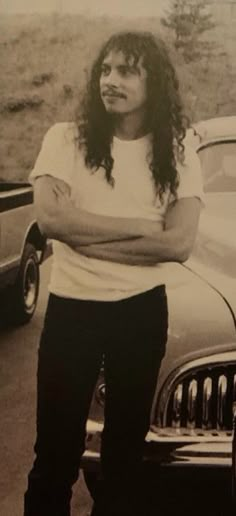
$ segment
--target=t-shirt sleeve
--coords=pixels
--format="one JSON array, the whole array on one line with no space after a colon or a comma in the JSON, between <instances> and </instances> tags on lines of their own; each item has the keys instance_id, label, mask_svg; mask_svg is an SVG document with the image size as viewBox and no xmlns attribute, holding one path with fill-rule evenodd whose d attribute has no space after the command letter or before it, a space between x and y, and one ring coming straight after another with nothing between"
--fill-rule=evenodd
<instances>
[{"instance_id":1,"label":"t-shirt sleeve","mask_svg":"<svg viewBox=\"0 0 236 516\"><path fill-rule=\"evenodd\" d=\"M189 145L185 144L185 156L184 163L177 162L177 167L179 178L179 184L177 190L177 199L188 197L196 197L200 199L203 207L205 205L203 187L202 172L200 160L197 153L194 148Z\"/></svg>"},{"instance_id":2,"label":"t-shirt sleeve","mask_svg":"<svg viewBox=\"0 0 236 516\"><path fill-rule=\"evenodd\" d=\"M33 169L29 176L29 182L33 185L36 178L45 175L50 175L62 180L71 185L72 178L74 151L74 143L72 140L72 132L67 123L57 123L50 128L44 136L41 148Z\"/></svg>"}]
</instances>

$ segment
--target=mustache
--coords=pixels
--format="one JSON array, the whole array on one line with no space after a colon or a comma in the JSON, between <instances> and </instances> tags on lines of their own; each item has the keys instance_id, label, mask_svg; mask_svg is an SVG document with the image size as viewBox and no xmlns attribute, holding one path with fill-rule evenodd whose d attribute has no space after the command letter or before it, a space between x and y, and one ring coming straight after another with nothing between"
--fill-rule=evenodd
<instances>
[{"instance_id":1,"label":"mustache","mask_svg":"<svg viewBox=\"0 0 236 516\"><path fill-rule=\"evenodd\" d=\"M121 92L115 90L111 88L107 88L102 91L102 96L113 96L119 98L126 98L126 96Z\"/></svg>"}]
</instances>

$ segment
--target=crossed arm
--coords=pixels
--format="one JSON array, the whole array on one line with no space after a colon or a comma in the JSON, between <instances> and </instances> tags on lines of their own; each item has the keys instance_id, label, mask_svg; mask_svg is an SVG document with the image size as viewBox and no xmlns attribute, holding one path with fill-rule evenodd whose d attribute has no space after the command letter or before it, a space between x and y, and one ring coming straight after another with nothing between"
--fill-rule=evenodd
<instances>
[{"instance_id":1,"label":"crossed arm","mask_svg":"<svg viewBox=\"0 0 236 516\"><path fill-rule=\"evenodd\" d=\"M143 219L109 217L93 214L77 208L70 199L70 187L62 181L50 176L43 176L35 181L34 196L37 220L42 231L50 238L58 240L67 244L85 256L104 260L133 265L151 265L159 262L172 261L182 262L187 259L192 249L197 229L200 212L200 201L196 198L187 198L171 203L167 211L164 231L157 222L148 221Z\"/></svg>"}]
</instances>

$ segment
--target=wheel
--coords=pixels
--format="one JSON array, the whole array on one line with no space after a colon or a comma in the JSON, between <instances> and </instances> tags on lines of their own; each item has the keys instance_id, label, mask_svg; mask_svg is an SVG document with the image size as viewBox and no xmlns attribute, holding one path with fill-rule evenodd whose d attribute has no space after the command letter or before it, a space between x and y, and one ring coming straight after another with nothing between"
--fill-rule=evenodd
<instances>
[{"instance_id":1,"label":"wheel","mask_svg":"<svg viewBox=\"0 0 236 516\"><path fill-rule=\"evenodd\" d=\"M35 247L31 243L26 243L22 257L20 266L15 283L13 286L7 289L5 301L5 314L7 323L22 324L29 322L33 315L36 308L39 290L39 280L40 282L39 266L37 254Z\"/></svg>"},{"instance_id":2,"label":"wheel","mask_svg":"<svg viewBox=\"0 0 236 516\"><path fill-rule=\"evenodd\" d=\"M12 309L14 310L13 317L17 323L27 323L32 317L36 308L39 290L39 283L40 277L39 270L39 266L37 254L35 247L31 243L26 243L22 258L20 267L12 293L13 297L13 304Z\"/></svg>"}]
</instances>

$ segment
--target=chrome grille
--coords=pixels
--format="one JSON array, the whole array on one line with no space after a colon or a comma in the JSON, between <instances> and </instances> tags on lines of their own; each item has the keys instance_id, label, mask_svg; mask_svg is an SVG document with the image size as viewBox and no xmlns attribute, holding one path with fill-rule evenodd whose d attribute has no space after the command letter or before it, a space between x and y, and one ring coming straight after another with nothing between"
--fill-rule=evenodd
<instances>
[{"instance_id":1,"label":"chrome grille","mask_svg":"<svg viewBox=\"0 0 236 516\"><path fill-rule=\"evenodd\" d=\"M196 371L188 372L184 376L174 383L171 394L168 401L163 426L171 427L176 429L181 428L211 430L218 430L232 431L233 410L233 406L236 400L236 364L230 364L223 366L215 366L206 368Z\"/></svg>"}]
</instances>

